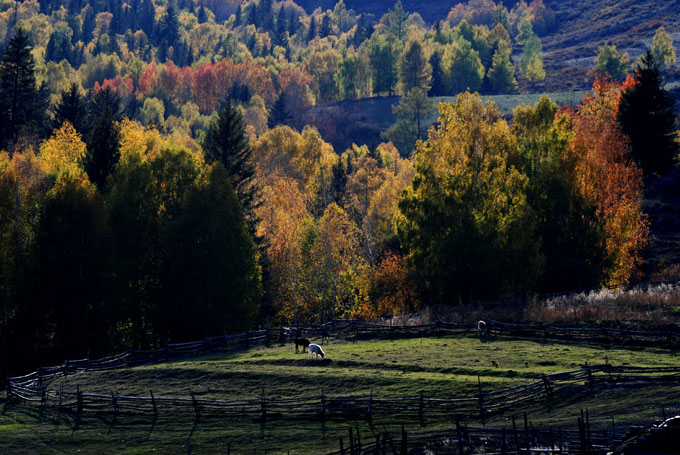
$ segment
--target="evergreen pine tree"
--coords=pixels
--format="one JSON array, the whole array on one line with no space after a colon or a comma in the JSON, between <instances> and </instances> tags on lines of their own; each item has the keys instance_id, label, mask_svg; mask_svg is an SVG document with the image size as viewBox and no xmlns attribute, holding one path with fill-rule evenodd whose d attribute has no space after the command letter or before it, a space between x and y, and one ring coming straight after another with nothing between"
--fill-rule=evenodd
<instances>
[{"instance_id":1,"label":"evergreen pine tree","mask_svg":"<svg viewBox=\"0 0 680 455\"><path fill-rule=\"evenodd\" d=\"M311 41L315 39L317 34L315 16L312 15L310 18L310 22L308 31L307 40L307 41Z\"/></svg>"},{"instance_id":2,"label":"evergreen pine tree","mask_svg":"<svg viewBox=\"0 0 680 455\"><path fill-rule=\"evenodd\" d=\"M62 126L65 121L69 121L79 133L84 134L87 132L87 107L85 98L80 92L76 84L72 83L69 90L63 91L59 100L53 109L53 114L52 129L56 129Z\"/></svg>"},{"instance_id":3,"label":"evergreen pine tree","mask_svg":"<svg viewBox=\"0 0 680 455\"><path fill-rule=\"evenodd\" d=\"M656 61L652 52L648 51L642 58L640 64L635 71L635 85L623 92L619 106L618 119L624 131L630 139L632 155L646 174L664 174L672 167L680 151L680 146L676 138L676 113L674 100L664 88L659 65Z\"/></svg>"},{"instance_id":4,"label":"evergreen pine tree","mask_svg":"<svg viewBox=\"0 0 680 455\"><path fill-rule=\"evenodd\" d=\"M93 37L93 33L95 29L96 25L95 20L95 15L92 7L89 4L86 8L83 19L82 30L82 39L84 43L88 43L92 41Z\"/></svg>"},{"instance_id":5,"label":"evergreen pine tree","mask_svg":"<svg viewBox=\"0 0 680 455\"><path fill-rule=\"evenodd\" d=\"M282 124L285 125L290 121L291 116L287 108L287 103L286 96L285 92L281 92L279 96L272 107L268 115L268 126L270 129Z\"/></svg>"},{"instance_id":6,"label":"evergreen pine tree","mask_svg":"<svg viewBox=\"0 0 680 455\"><path fill-rule=\"evenodd\" d=\"M86 171L89 177L90 181L94 183L101 192L106 183L108 177L112 172L113 168L119 159L120 128L116 122L114 122L111 109L107 106L101 115L95 119L87 142L88 154L85 164Z\"/></svg>"},{"instance_id":7,"label":"evergreen pine tree","mask_svg":"<svg viewBox=\"0 0 680 455\"><path fill-rule=\"evenodd\" d=\"M17 137L20 130L26 127L35 126L40 117L42 105L36 85L34 70L34 63L27 36L22 29L18 28L8 44L0 62L0 148Z\"/></svg>"},{"instance_id":8,"label":"evergreen pine tree","mask_svg":"<svg viewBox=\"0 0 680 455\"><path fill-rule=\"evenodd\" d=\"M328 14L325 14L322 20L322 22L319 31L319 35L321 38L329 36L331 33L331 23L330 18Z\"/></svg>"},{"instance_id":9,"label":"evergreen pine tree","mask_svg":"<svg viewBox=\"0 0 680 455\"><path fill-rule=\"evenodd\" d=\"M442 60L441 54L439 50L435 50L432 54L429 61L430 65L432 68L432 79L431 81L432 85L428 93L429 96L446 96L446 76L442 67L441 59Z\"/></svg>"},{"instance_id":10,"label":"evergreen pine tree","mask_svg":"<svg viewBox=\"0 0 680 455\"><path fill-rule=\"evenodd\" d=\"M120 96L116 91L108 87L95 92L90 103L90 118L95 119L103 115L107 108L109 110L113 120L118 121L122 119L122 109Z\"/></svg>"},{"instance_id":11,"label":"evergreen pine tree","mask_svg":"<svg viewBox=\"0 0 680 455\"><path fill-rule=\"evenodd\" d=\"M203 149L207 162L211 163L219 160L225 167L245 213L251 235L255 236L257 221L254 211L258 204L257 190L253 181L255 171L251 158L252 152L245 134L245 127L242 115L238 107L228 98L219 111L217 117L208 127L203 144Z\"/></svg>"},{"instance_id":12,"label":"evergreen pine tree","mask_svg":"<svg viewBox=\"0 0 680 455\"><path fill-rule=\"evenodd\" d=\"M207 15L204 6L200 6L198 9L197 15L197 19L199 24L205 23L207 20ZM240 22L240 4L238 8L239 14L237 18L237 24L239 20Z\"/></svg>"},{"instance_id":13,"label":"evergreen pine tree","mask_svg":"<svg viewBox=\"0 0 680 455\"><path fill-rule=\"evenodd\" d=\"M346 190L347 178L346 170L341 159L340 158L332 168L332 179L330 187L331 199L340 206L344 206L343 202Z\"/></svg>"}]
</instances>

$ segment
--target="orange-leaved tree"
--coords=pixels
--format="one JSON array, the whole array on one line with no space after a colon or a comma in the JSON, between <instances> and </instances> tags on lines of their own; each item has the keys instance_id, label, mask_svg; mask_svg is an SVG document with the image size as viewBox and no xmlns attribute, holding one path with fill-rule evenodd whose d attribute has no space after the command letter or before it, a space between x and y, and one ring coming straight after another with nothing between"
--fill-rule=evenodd
<instances>
[{"instance_id":1,"label":"orange-leaved tree","mask_svg":"<svg viewBox=\"0 0 680 455\"><path fill-rule=\"evenodd\" d=\"M604 245L607 257L604 273L606 285L625 285L641 260L641 252L647 241L648 233L648 223L641 209L642 172L632 161L628 141L616 120L621 90L616 84L605 79L597 79L593 86L593 92L586 95L577 109L569 113L574 134L570 138L566 152L573 165L570 179L576 192L596 206L596 217L602 228Z\"/></svg>"}]
</instances>

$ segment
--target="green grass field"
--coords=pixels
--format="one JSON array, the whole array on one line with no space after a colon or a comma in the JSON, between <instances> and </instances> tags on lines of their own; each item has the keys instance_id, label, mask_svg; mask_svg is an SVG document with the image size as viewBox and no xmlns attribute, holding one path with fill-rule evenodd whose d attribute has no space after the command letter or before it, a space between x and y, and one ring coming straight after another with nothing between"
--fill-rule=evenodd
<instances>
[{"instance_id":1,"label":"green grass field","mask_svg":"<svg viewBox=\"0 0 680 455\"><path fill-rule=\"evenodd\" d=\"M475 396L478 375L486 391L530 382L542 374L576 369L586 362L591 365L607 362L616 365L665 366L678 364L678 353L664 349L606 348L594 345L496 338L486 343L470 336L357 341L333 340L326 347L327 358L333 361L323 365L307 359L306 354L295 354L292 345L228 352L168 363L104 372L78 374L52 381L49 387L73 390L78 386L89 392L147 395L151 389L156 396L189 396L190 389L199 396L229 399L260 396L263 386L268 397L318 396L323 386L326 395L363 394L373 390L374 397L416 395L422 390L426 396ZM186 453L186 441L191 438L193 454L224 453L230 443L233 453L300 453L321 453L337 450L339 437L346 437L349 420L333 419L276 419L262 423L253 418L233 419L205 417L196 422L192 415L161 413L158 418L142 415L85 414L79 418L73 415L48 412L41 416L39 407L8 402L0 415L0 454L101 453L119 454L156 453ZM567 393L562 393L549 411L541 401L516 410L519 415L526 410L535 424L572 425L579 408L588 407L595 421L609 422L612 415L619 425L658 417L662 408L680 404L680 387L606 388L590 393L582 386ZM426 419L423 423L380 416L372 422L359 421L360 433L367 435L386 427L395 429L402 423L412 430L450 427L454 423L445 418ZM506 425L510 415L494 416L487 425Z\"/></svg>"}]
</instances>

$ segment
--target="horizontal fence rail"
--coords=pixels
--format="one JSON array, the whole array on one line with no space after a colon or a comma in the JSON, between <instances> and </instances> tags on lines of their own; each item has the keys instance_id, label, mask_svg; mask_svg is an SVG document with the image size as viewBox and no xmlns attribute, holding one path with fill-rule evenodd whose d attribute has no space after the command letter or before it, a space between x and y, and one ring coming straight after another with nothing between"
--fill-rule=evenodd
<instances>
[{"instance_id":1,"label":"horizontal fence rail","mask_svg":"<svg viewBox=\"0 0 680 455\"><path fill-rule=\"evenodd\" d=\"M231 349L255 347L302 337L354 336L359 337L463 335L478 332L476 323L451 323L439 321L430 324L403 326L379 324L352 320L336 320L322 326L305 328L285 327L275 330L268 329L208 338L193 342L169 344L158 350L134 350L101 359L68 360L58 366L38 368L34 373L7 379L7 395L26 401L77 412L92 411L154 413L169 411L186 411L201 414L277 416L282 415L398 415L423 418L424 415L481 416L500 413L539 399L550 399L563 388L577 384L592 387L601 384L634 383L680 383L680 367L637 367L604 365L539 376L531 383L494 391L484 391L480 382L480 392L472 397L436 398L422 395L401 397L379 397L372 394L340 397L323 395L302 397L275 397L263 396L237 400L227 400L197 395L192 392L190 397L146 396L90 393L85 391L50 390L43 382L56 378L91 371L103 371L165 361ZM633 331L599 328L569 328L541 325L510 324L486 319L486 333L527 337L542 337L617 342L640 342L678 344L680 333L671 331Z\"/></svg>"}]
</instances>

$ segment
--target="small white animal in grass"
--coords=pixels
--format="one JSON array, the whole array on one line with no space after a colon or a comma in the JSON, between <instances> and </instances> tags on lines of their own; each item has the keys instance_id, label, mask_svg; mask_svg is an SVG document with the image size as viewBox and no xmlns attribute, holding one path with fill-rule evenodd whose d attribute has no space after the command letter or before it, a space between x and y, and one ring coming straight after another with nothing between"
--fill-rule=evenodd
<instances>
[{"instance_id":1,"label":"small white animal in grass","mask_svg":"<svg viewBox=\"0 0 680 455\"><path fill-rule=\"evenodd\" d=\"M308 348L308 358L312 357L316 359L318 354L322 359L325 357L325 354L320 346L316 344L310 344Z\"/></svg>"}]
</instances>

